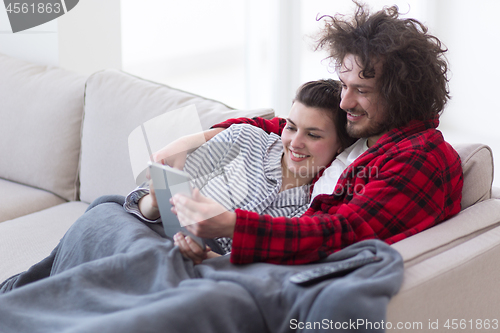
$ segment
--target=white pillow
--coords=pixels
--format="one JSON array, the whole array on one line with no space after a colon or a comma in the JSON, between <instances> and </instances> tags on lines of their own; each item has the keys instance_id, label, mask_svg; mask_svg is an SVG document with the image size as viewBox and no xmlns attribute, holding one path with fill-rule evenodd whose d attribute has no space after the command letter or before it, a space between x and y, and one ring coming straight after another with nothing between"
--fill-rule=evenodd
<instances>
[{"instance_id":1,"label":"white pillow","mask_svg":"<svg viewBox=\"0 0 500 333\"><path fill-rule=\"evenodd\" d=\"M78 193L78 164L80 149L80 139L83 108L83 100L85 77L62 69L34 64L0 54L0 178L16 182L49 191L67 200L76 200Z\"/></svg>"},{"instance_id":2,"label":"white pillow","mask_svg":"<svg viewBox=\"0 0 500 333\"><path fill-rule=\"evenodd\" d=\"M230 118L264 116L268 118L273 116L274 112L270 109L248 110L244 111L232 109L223 103L149 81L115 70L107 70L93 74L88 80L85 93L85 113L82 137L82 150L80 174L81 186L80 197L82 201L90 202L102 195L109 194L117 194L126 195L136 186L134 173L130 161L128 143L129 136L137 127L151 119L171 111L194 105L197 111L202 129L209 129L212 125Z\"/></svg>"}]
</instances>

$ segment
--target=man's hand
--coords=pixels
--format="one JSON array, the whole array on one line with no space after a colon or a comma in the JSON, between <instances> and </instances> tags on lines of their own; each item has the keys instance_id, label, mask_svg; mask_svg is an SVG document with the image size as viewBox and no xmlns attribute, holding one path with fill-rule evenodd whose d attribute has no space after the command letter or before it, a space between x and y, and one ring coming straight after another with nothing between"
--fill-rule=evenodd
<instances>
[{"instance_id":1,"label":"man's hand","mask_svg":"<svg viewBox=\"0 0 500 333\"><path fill-rule=\"evenodd\" d=\"M202 195L198 189L193 189L192 199L182 195L175 195L171 200L173 207L173 212L176 213L182 225L195 235L199 237L205 238L228 237L232 238L236 221L236 213L228 211L221 205L215 201Z\"/></svg>"},{"instance_id":2,"label":"man's hand","mask_svg":"<svg viewBox=\"0 0 500 333\"><path fill-rule=\"evenodd\" d=\"M192 260L195 265L200 264L204 259L220 256L220 255L212 251L208 246L204 249L203 249L194 241L189 236L185 236L181 233L177 233L174 237L174 244L179 246L180 251L184 257Z\"/></svg>"}]
</instances>

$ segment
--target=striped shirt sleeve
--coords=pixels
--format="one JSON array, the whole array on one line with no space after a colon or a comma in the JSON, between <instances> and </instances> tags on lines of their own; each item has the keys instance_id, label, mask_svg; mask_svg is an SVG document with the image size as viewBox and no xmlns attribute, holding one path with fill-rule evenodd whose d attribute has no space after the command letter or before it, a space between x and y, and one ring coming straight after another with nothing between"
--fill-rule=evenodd
<instances>
[{"instance_id":1,"label":"striped shirt sleeve","mask_svg":"<svg viewBox=\"0 0 500 333\"><path fill-rule=\"evenodd\" d=\"M140 199L148 194L149 194L149 183L150 182L146 181L139 186L128 194L125 199L125 202L123 206L126 211L138 217L143 221L151 223L157 223L161 222L161 217L155 220L151 220L144 217L139 208L138 204Z\"/></svg>"}]
</instances>

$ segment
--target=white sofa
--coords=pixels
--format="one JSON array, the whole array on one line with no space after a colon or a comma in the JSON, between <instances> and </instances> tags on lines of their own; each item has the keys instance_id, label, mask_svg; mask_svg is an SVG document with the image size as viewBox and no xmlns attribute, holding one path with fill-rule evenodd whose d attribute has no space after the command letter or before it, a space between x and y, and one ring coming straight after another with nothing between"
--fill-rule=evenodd
<instances>
[{"instance_id":1,"label":"white sofa","mask_svg":"<svg viewBox=\"0 0 500 333\"><path fill-rule=\"evenodd\" d=\"M83 213L90 202L104 194L127 194L136 184L129 157L128 136L133 130L146 121L171 110L190 105L196 106L203 130L230 117L274 116L272 110L234 110L222 103L138 78L119 71L107 70L95 73L87 78L58 68L36 65L0 54L0 199L0 281L27 268L47 256L72 223ZM455 145L461 157L464 168L463 210L456 216L433 228L393 245L402 255L405 261L404 283L399 293L389 303L387 321L408 331L408 323L421 323L423 332L438 319L441 329L447 319L471 320L499 319L500 292L496 287L500 272L496 257L500 252L500 189L494 189L492 194L493 160L490 148L481 144Z\"/></svg>"}]
</instances>

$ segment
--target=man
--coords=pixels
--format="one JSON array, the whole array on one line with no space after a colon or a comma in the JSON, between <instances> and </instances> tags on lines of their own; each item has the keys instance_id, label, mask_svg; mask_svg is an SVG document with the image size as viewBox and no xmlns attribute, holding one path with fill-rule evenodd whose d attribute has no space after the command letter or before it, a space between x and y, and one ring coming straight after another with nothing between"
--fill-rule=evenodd
<instances>
[{"instance_id":1,"label":"man","mask_svg":"<svg viewBox=\"0 0 500 333\"><path fill-rule=\"evenodd\" d=\"M332 179L328 178L328 168L315 186L326 182L325 190L314 198L309 210L300 218L275 218L241 210L230 212L221 210L218 204L196 193L192 199L176 195L173 200L179 218L185 225L200 221L187 227L195 234L202 237L233 237L231 259L233 263L267 262L285 264L301 264L318 260L353 243L370 238L377 238L391 244L435 225L459 212L463 180L460 158L437 129L439 116L449 98L446 59L440 41L427 33L427 29L415 19L400 19L397 7L386 8L372 15L361 5L356 3L357 9L351 22L343 16L326 17L326 24L317 47L327 49L335 65L342 84L341 108L347 112L347 130L350 135L360 139L337 158L348 162L353 161L342 174ZM286 121L276 118L270 121L259 119L234 119L214 126L223 128L238 122L248 122L271 132L281 133Z\"/></svg>"}]
</instances>

